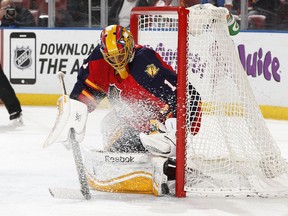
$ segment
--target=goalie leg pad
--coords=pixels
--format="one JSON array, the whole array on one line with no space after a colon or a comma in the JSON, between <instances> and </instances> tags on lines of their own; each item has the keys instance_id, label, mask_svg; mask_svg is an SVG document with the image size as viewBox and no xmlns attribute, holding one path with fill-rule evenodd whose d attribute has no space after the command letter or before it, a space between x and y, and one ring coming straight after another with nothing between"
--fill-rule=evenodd
<instances>
[{"instance_id":1,"label":"goalie leg pad","mask_svg":"<svg viewBox=\"0 0 288 216\"><path fill-rule=\"evenodd\" d=\"M152 157L146 153L116 153L104 151L99 151L93 150L83 147L83 156L88 165L86 166L89 186L94 189L100 191L118 193L144 193L153 194L156 196L162 196L167 194L172 195L175 193L175 171L176 163L174 159L161 157Z\"/></svg>"},{"instance_id":2,"label":"goalie leg pad","mask_svg":"<svg viewBox=\"0 0 288 216\"><path fill-rule=\"evenodd\" d=\"M86 166L89 186L95 190L100 191L118 193L139 193L152 194L152 167L150 157L147 153L118 153L103 151L98 151L89 149L83 147L83 155L86 162L88 166Z\"/></svg>"}]
</instances>

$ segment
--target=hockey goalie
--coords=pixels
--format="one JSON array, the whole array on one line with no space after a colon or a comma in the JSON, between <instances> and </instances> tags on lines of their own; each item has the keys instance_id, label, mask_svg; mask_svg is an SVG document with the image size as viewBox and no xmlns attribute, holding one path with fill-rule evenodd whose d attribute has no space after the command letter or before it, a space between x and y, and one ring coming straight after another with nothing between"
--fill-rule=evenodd
<instances>
[{"instance_id":1,"label":"hockey goalie","mask_svg":"<svg viewBox=\"0 0 288 216\"><path fill-rule=\"evenodd\" d=\"M153 194L157 196L174 193L173 185L175 178L176 121L177 77L171 66L165 63L158 53L150 49L134 43L132 34L125 28L119 25L112 25L105 28L101 33L99 43L80 68L75 85L70 96L64 95L59 100L59 110L58 123L48 138L45 144L47 146L60 139L66 141L71 128L75 129L75 140L80 143L84 137L87 115L96 109L101 100L107 97L114 110L104 117L101 123L101 131L103 138L103 150L88 149L83 144L81 147L88 183L91 188L99 191ZM192 135L196 135L200 129L201 121L201 96L190 83L189 88L190 125Z\"/></svg>"},{"instance_id":2,"label":"hockey goalie","mask_svg":"<svg viewBox=\"0 0 288 216\"><path fill-rule=\"evenodd\" d=\"M82 149L89 186L100 191L143 193L152 193L158 196L170 192L167 186L167 181L174 178L173 168L168 177L168 162L175 166L175 162L172 158L175 154L176 111L177 77L171 66L167 65L155 51L135 44L131 33L125 28L119 25L112 25L105 28L100 35L100 43L85 61L80 69L76 83L69 97L65 95L58 102L62 108L62 122L68 122L67 125L58 124L62 134L68 134L70 127L76 128L76 140L80 142L84 136L87 112L92 112L106 96L114 109L102 120L101 127L104 147L103 151L92 151L83 147ZM191 117L194 123L191 128L196 135L201 120L200 95L191 85L191 103L194 104ZM74 121L73 114L66 116L67 110L77 110L79 116L83 116L82 121ZM49 139L47 145L59 138L54 129L55 136Z\"/></svg>"}]
</instances>

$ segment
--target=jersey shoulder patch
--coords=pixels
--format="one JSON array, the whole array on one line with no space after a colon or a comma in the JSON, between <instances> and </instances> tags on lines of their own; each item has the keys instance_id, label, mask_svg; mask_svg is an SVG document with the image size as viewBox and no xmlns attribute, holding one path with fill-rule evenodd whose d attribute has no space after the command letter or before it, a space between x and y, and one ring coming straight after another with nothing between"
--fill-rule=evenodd
<instances>
[{"instance_id":1,"label":"jersey shoulder patch","mask_svg":"<svg viewBox=\"0 0 288 216\"><path fill-rule=\"evenodd\" d=\"M158 74L159 70L160 69L156 67L155 64L148 64L150 65L146 65L146 69L145 71L148 75L149 76L152 78L153 78Z\"/></svg>"}]
</instances>

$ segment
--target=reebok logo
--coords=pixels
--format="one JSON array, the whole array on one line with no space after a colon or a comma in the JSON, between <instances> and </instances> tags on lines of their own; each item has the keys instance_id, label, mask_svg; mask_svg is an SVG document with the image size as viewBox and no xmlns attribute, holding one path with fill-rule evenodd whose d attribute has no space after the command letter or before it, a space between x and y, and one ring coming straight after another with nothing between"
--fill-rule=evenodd
<instances>
[{"instance_id":1,"label":"reebok logo","mask_svg":"<svg viewBox=\"0 0 288 216\"><path fill-rule=\"evenodd\" d=\"M134 161L134 157L130 156L126 157L120 156L111 157L113 156L106 155L105 158L105 162L116 163L133 163Z\"/></svg>"}]
</instances>

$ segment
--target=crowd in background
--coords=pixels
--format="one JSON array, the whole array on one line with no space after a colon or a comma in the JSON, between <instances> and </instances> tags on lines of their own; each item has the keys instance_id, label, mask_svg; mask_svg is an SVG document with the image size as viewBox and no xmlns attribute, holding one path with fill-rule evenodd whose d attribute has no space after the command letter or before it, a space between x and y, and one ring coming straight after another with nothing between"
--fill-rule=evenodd
<instances>
[{"instance_id":1,"label":"crowd in background","mask_svg":"<svg viewBox=\"0 0 288 216\"><path fill-rule=\"evenodd\" d=\"M129 27L130 12L133 7L159 6L177 6L181 4L185 4L181 6L189 7L201 3L210 3L216 6L226 7L240 22L241 18L241 0L185 0L180 3L180 0L108 0L108 19L108 24L120 24L126 27ZM288 0L248 0L248 29L286 30L288 25ZM88 0L55 0L55 27L88 27ZM35 26L40 27L48 27L48 0L13 0L16 8L23 8L29 10L35 20ZM101 0L91 0L92 27L100 27ZM0 9L7 12L4 7Z\"/></svg>"}]
</instances>

